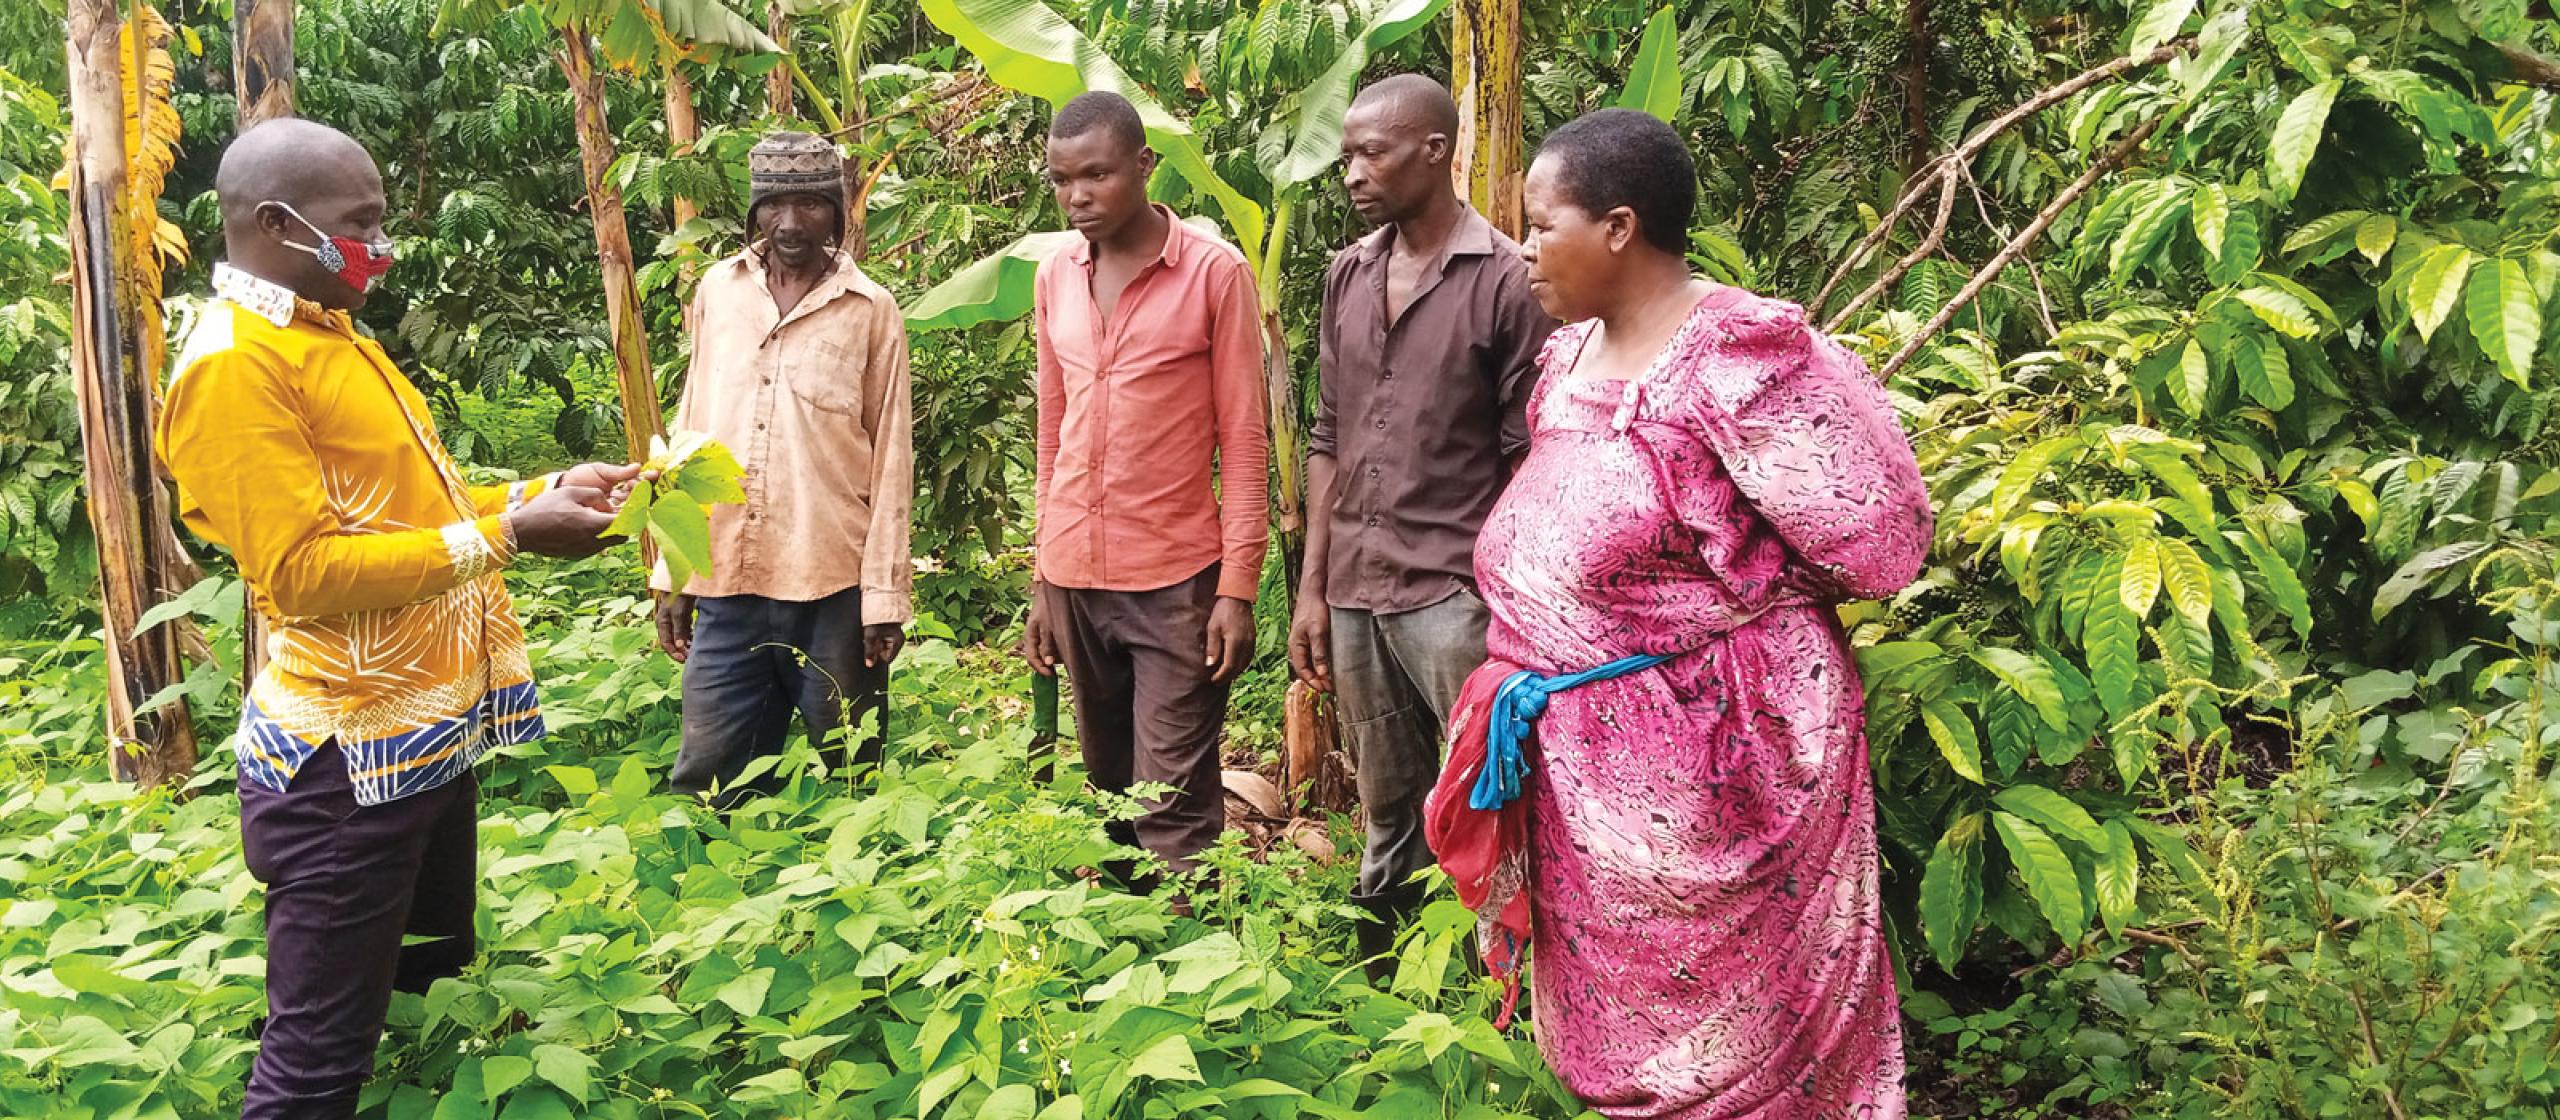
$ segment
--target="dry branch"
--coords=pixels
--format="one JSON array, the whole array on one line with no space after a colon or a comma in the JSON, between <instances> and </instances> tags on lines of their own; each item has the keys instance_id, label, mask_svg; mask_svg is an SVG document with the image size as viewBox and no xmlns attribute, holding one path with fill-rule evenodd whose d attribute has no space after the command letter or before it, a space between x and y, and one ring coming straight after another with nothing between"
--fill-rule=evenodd
<instances>
[{"instance_id":1,"label":"dry branch","mask_svg":"<svg viewBox=\"0 0 2560 1120\"><path fill-rule=\"evenodd\" d=\"M1951 180L1968 167L1993 140L2026 119L2097 84L2166 61L2194 41L2190 37L2168 42L2142 55L2120 57L2042 91L1979 128L1950 152L1933 160L1910 180L1895 204L1866 237L1859 241L1833 272L1807 307L1818 312L1842 283L1897 231L1901 221L1935 188L1942 199L1937 222L1925 241L1942 244L1951 211ZM1875 284L1824 323L1826 331L1835 331L1882 287ZM1908 260L1890 275L1896 279L1918 261Z\"/></svg>"},{"instance_id":2,"label":"dry branch","mask_svg":"<svg viewBox=\"0 0 2560 1120\"><path fill-rule=\"evenodd\" d=\"M2045 231L2058 217L2109 172L2121 165L2155 133L2166 117L2146 121L2105 153L2040 211L2032 222L1977 271L1965 287L1903 345L1890 361L1877 372L1878 381L1889 381L1907 361L1985 289Z\"/></svg>"}]
</instances>

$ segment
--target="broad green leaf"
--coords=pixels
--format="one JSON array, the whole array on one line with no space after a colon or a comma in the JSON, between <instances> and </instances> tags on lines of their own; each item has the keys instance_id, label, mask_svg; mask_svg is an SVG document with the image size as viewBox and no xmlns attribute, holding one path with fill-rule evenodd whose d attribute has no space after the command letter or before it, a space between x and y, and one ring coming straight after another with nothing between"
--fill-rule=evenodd
<instances>
[{"instance_id":1,"label":"broad green leaf","mask_svg":"<svg viewBox=\"0 0 2560 1120\"><path fill-rule=\"evenodd\" d=\"M2340 479L2333 484L2338 495L2365 524L2369 535L2378 528L2380 514L2377 496L2368 484L2358 479Z\"/></svg>"},{"instance_id":2,"label":"broad green leaf","mask_svg":"<svg viewBox=\"0 0 2560 1120\"><path fill-rule=\"evenodd\" d=\"M1284 189L1327 173L1339 160L1344 123L1359 79L1374 54L1427 24L1443 9L1447 0L1387 0L1370 13L1367 25L1346 44L1331 64L1297 95L1297 109L1286 119L1274 124L1287 143L1261 162L1275 189Z\"/></svg>"},{"instance_id":3,"label":"broad green leaf","mask_svg":"<svg viewBox=\"0 0 2560 1120\"><path fill-rule=\"evenodd\" d=\"M2014 775L2029 757L2036 755L2044 724L2034 708L2008 688L1990 690L1981 705L1983 738L1996 771L2004 780Z\"/></svg>"},{"instance_id":4,"label":"broad green leaf","mask_svg":"<svg viewBox=\"0 0 2560 1120\"><path fill-rule=\"evenodd\" d=\"M645 530L653 504L653 487L648 485L634 486L618 510L615 517L599 535L610 538L634 537Z\"/></svg>"},{"instance_id":5,"label":"broad green leaf","mask_svg":"<svg viewBox=\"0 0 2560 1120\"><path fill-rule=\"evenodd\" d=\"M2176 611L2193 625L2200 627L2209 624L2212 608L2213 575L2207 563L2186 541L2169 537L2155 538L2164 586Z\"/></svg>"},{"instance_id":6,"label":"broad green leaf","mask_svg":"<svg viewBox=\"0 0 2560 1120\"><path fill-rule=\"evenodd\" d=\"M2473 337L2502 375L2520 388L2527 387L2528 375L2542 332L2540 305L2523 265L2513 259L2499 258L2473 271L2465 296L2466 311Z\"/></svg>"},{"instance_id":7,"label":"broad green leaf","mask_svg":"<svg viewBox=\"0 0 2560 1120\"><path fill-rule=\"evenodd\" d=\"M984 322L1012 320L1028 313L1033 307L1036 274L1041 262L1084 237L1080 232L1066 231L1028 234L950 275L909 305L905 318L911 332L964 328Z\"/></svg>"},{"instance_id":8,"label":"broad green leaf","mask_svg":"<svg viewBox=\"0 0 2560 1120\"><path fill-rule=\"evenodd\" d=\"M2155 0L2131 29L2126 54L2145 55L2160 45L2176 37L2195 10L2197 0Z\"/></svg>"},{"instance_id":9,"label":"broad green leaf","mask_svg":"<svg viewBox=\"0 0 2560 1120\"><path fill-rule=\"evenodd\" d=\"M591 1075L594 1067L593 1060L581 1052L560 1044L547 1043L536 1046L533 1057L535 1072L547 1082L561 1089L576 1101L585 1102L592 1097Z\"/></svg>"},{"instance_id":10,"label":"broad green leaf","mask_svg":"<svg viewBox=\"0 0 2560 1120\"><path fill-rule=\"evenodd\" d=\"M2175 500L2154 502L2200 539L2210 539L2217 530L2219 518L2212 492L2202 483L2187 460L2183 448L2171 443L2149 443L2132 446L2127 456L2168 487Z\"/></svg>"},{"instance_id":11,"label":"broad green leaf","mask_svg":"<svg viewBox=\"0 0 2560 1120\"><path fill-rule=\"evenodd\" d=\"M2212 878L2202 861L2179 833L2171 829L2137 817L2124 817L2111 820L2111 824L2120 822L2166 863L2184 880L2197 887L2206 887Z\"/></svg>"},{"instance_id":12,"label":"broad green leaf","mask_svg":"<svg viewBox=\"0 0 2560 1120\"><path fill-rule=\"evenodd\" d=\"M2287 356L2281 344L2255 335L2243 335L2234 348L2233 363L2242 392L2272 409L2281 410L2291 405L2296 391Z\"/></svg>"},{"instance_id":13,"label":"broad green leaf","mask_svg":"<svg viewBox=\"0 0 2560 1120\"><path fill-rule=\"evenodd\" d=\"M514 1055L499 1055L484 1059L481 1063L481 1074L485 1101L494 1104L507 1092L529 1079L534 1074L534 1063L527 1058Z\"/></svg>"},{"instance_id":14,"label":"broad green leaf","mask_svg":"<svg viewBox=\"0 0 2560 1120\"><path fill-rule=\"evenodd\" d=\"M1037 1098L1034 1088L1029 1084L1015 1083L1000 1086L991 1092L979 1108L976 1120L1033 1120L1037 1107Z\"/></svg>"},{"instance_id":15,"label":"broad green leaf","mask_svg":"<svg viewBox=\"0 0 2560 1120\"><path fill-rule=\"evenodd\" d=\"M1683 94L1683 76L1678 55L1679 33L1673 7L1665 6L1654 13L1647 23L1625 88L1616 102L1616 107L1644 111L1668 123L1676 124Z\"/></svg>"},{"instance_id":16,"label":"broad green leaf","mask_svg":"<svg viewBox=\"0 0 2560 1120\"><path fill-rule=\"evenodd\" d=\"M2466 541L2425 551L2414 556L2377 589L2372 606L2372 616L2378 621L2436 578L2439 573L2480 556L2493 546L2488 541Z\"/></svg>"},{"instance_id":17,"label":"broad green leaf","mask_svg":"<svg viewBox=\"0 0 2560 1120\"><path fill-rule=\"evenodd\" d=\"M2169 232L2185 219L2188 212L2190 191L2173 186L2161 191L2137 212L2110 247L2109 272L2111 280L2118 285L2126 283L2134 272L2153 256Z\"/></svg>"},{"instance_id":18,"label":"broad green leaf","mask_svg":"<svg viewBox=\"0 0 2560 1120\"><path fill-rule=\"evenodd\" d=\"M2050 666L2039 659L2012 649L1993 646L1979 646L1973 652L1974 660L1988 670L2013 692L2031 705L2047 726L2057 731L2067 729L2069 721L2063 697Z\"/></svg>"},{"instance_id":19,"label":"broad green leaf","mask_svg":"<svg viewBox=\"0 0 2560 1120\"><path fill-rule=\"evenodd\" d=\"M2236 293L2235 297L2267 325L2282 333L2297 338L2312 338L2319 334L2320 324L2311 308L2292 294L2268 287L2251 287Z\"/></svg>"},{"instance_id":20,"label":"broad green leaf","mask_svg":"<svg viewBox=\"0 0 2560 1120\"><path fill-rule=\"evenodd\" d=\"M2061 793L2042 786L2018 785L2003 790L1992 799L2000 808L2036 823L2053 834L2088 847L2093 851L2103 848L2106 839L2097 821L2080 805Z\"/></svg>"},{"instance_id":21,"label":"broad green leaf","mask_svg":"<svg viewBox=\"0 0 2560 1120\"><path fill-rule=\"evenodd\" d=\"M2273 549L2248 532L2240 531L2229 535L2248 556L2278 608L2284 611L2299 637L2308 638L2312 632L2312 614L2307 597L2307 591L2294 569Z\"/></svg>"},{"instance_id":22,"label":"broad green leaf","mask_svg":"<svg viewBox=\"0 0 2560 1120\"><path fill-rule=\"evenodd\" d=\"M1977 785L1985 782L1974 722L1951 702L1935 698L1921 706L1921 715L1929 734L1952 769Z\"/></svg>"},{"instance_id":23,"label":"broad green leaf","mask_svg":"<svg viewBox=\"0 0 2560 1120\"><path fill-rule=\"evenodd\" d=\"M1171 1034L1154 1044L1132 1061L1128 1071L1131 1077L1150 1077L1160 1081L1202 1081L1194 1052L1188 1040L1180 1034Z\"/></svg>"},{"instance_id":24,"label":"broad green leaf","mask_svg":"<svg viewBox=\"0 0 2560 1120\"><path fill-rule=\"evenodd\" d=\"M2362 210L2349 210L2330 213L2306 223L2287 238L2282 247L2283 252L2289 254L2324 245L2355 229L2372 214Z\"/></svg>"},{"instance_id":25,"label":"broad green leaf","mask_svg":"<svg viewBox=\"0 0 2560 1120\"><path fill-rule=\"evenodd\" d=\"M2083 643L2088 650L2092 684L2110 715L2120 717L2133 710L2136 687L2141 683L2140 644L2140 622L2112 597L2101 594L2091 608Z\"/></svg>"},{"instance_id":26,"label":"broad green leaf","mask_svg":"<svg viewBox=\"0 0 2560 1120\"><path fill-rule=\"evenodd\" d=\"M2197 338L2189 337L2182 347L2177 364L2170 370L2167 383L2171 397L2191 416L2200 417L2204 415L2211 390L2210 364L2206 353Z\"/></svg>"},{"instance_id":27,"label":"broad green leaf","mask_svg":"<svg viewBox=\"0 0 2560 1120\"><path fill-rule=\"evenodd\" d=\"M2478 258L2463 245L2448 243L2429 249L2414 265L2409 283L2407 301L2410 315L2422 338L2431 341L2433 332L2450 314L2461 297L2465 280Z\"/></svg>"},{"instance_id":28,"label":"broad green leaf","mask_svg":"<svg viewBox=\"0 0 2560 1120\"><path fill-rule=\"evenodd\" d=\"M725 985L716 993L715 998L742 1016L753 1016L762 1012L766 998L774 979L773 969L760 967L743 973Z\"/></svg>"},{"instance_id":29,"label":"broad green leaf","mask_svg":"<svg viewBox=\"0 0 2560 1120\"><path fill-rule=\"evenodd\" d=\"M1150 144L1182 178L1214 201L1248 259L1258 259L1268 220L1261 206L1246 197L1215 171L1190 128L1167 110L1078 29L1040 0L919 0L925 17L976 57L996 83L1058 106L1091 89L1119 92L1133 103L1144 123Z\"/></svg>"},{"instance_id":30,"label":"broad green leaf","mask_svg":"<svg viewBox=\"0 0 2560 1120\"><path fill-rule=\"evenodd\" d=\"M211 606L235 585L221 577L210 577L198 581L186 591L171 599L156 605L144 613L133 628L132 636L137 638L146 632L173 619L195 614ZM0 542L5 542L5 536L0 534Z\"/></svg>"},{"instance_id":31,"label":"broad green leaf","mask_svg":"<svg viewBox=\"0 0 2560 1120\"><path fill-rule=\"evenodd\" d=\"M1982 904L1981 859L1983 816L1974 812L1956 820L1939 838L1928 861L1920 887L1919 911L1926 941L1942 969L1953 970L1980 919Z\"/></svg>"},{"instance_id":32,"label":"broad green leaf","mask_svg":"<svg viewBox=\"0 0 2560 1120\"><path fill-rule=\"evenodd\" d=\"M2139 917L2137 903L2140 875L2139 858L2132 835L2121 819L2110 819L2104 826L2104 843L2099 846L2093 876L2100 912L2110 931L2120 936L2124 928Z\"/></svg>"},{"instance_id":33,"label":"broad green leaf","mask_svg":"<svg viewBox=\"0 0 2560 1120\"><path fill-rule=\"evenodd\" d=\"M661 549L661 557L667 565L672 587L683 588L694 573L711 571L708 514L691 496L680 491L658 497L648 512L648 530Z\"/></svg>"},{"instance_id":34,"label":"broad green leaf","mask_svg":"<svg viewBox=\"0 0 2560 1120\"><path fill-rule=\"evenodd\" d=\"M2355 243L2358 250L2370 263L2378 266L2384 262L2397 238L2398 227L2395 219L2386 215L2372 215L2358 224L2355 231Z\"/></svg>"},{"instance_id":35,"label":"broad green leaf","mask_svg":"<svg viewBox=\"0 0 2560 1120\"><path fill-rule=\"evenodd\" d=\"M2223 256L2230 215L2229 196L2220 183L2201 186L2194 194L2190 215L2197 238L2209 257Z\"/></svg>"},{"instance_id":36,"label":"broad green leaf","mask_svg":"<svg viewBox=\"0 0 2560 1120\"><path fill-rule=\"evenodd\" d=\"M2007 812L1995 811L1992 815L1996 829L2030 896L2066 946L2077 944L2084 932L2084 902L2076 871L2070 859L2047 833L2027 820Z\"/></svg>"},{"instance_id":37,"label":"broad green leaf","mask_svg":"<svg viewBox=\"0 0 2560 1120\"><path fill-rule=\"evenodd\" d=\"M1079 1094L1070 1093L1061 1097L1042 1110L1035 1120L1083 1120L1082 1100Z\"/></svg>"},{"instance_id":38,"label":"broad green leaf","mask_svg":"<svg viewBox=\"0 0 2560 1120\"><path fill-rule=\"evenodd\" d=\"M672 482L674 487L705 508L715 505L743 503L748 498L741 484L746 472L730 450L718 442L707 440L676 469ZM658 486L663 490L667 486L663 480Z\"/></svg>"},{"instance_id":39,"label":"broad green leaf","mask_svg":"<svg viewBox=\"0 0 2560 1120\"><path fill-rule=\"evenodd\" d=\"M2126 551L2119 586L2120 602L2137 623L2147 620L2161 590L2163 578L2158 538L2146 536L2132 540Z\"/></svg>"},{"instance_id":40,"label":"broad green leaf","mask_svg":"<svg viewBox=\"0 0 2560 1120\"><path fill-rule=\"evenodd\" d=\"M2280 200L2290 200L2297 192L2322 139L2330 109L2342 85L2338 79L2329 79L2304 90L2283 111L2272 132L2269 153L2269 185Z\"/></svg>"},{"instance_id":41,"label":"broad green leaf","mask_svg":"<svg viewBox=\"0 0 2560 1120\"><path fill-rule=\"evenodd\" d=\"M2261 221L2257 210L2246 206L2233 208L2227 216L2221 251L2208 263L2208 278L2213 284L2226 286L2237 283L2256 269L2263 255Z\"/></svg>"},{"instance_id":42,"label":"broad green leaf","mask_svg":"<svg viewBox=\"0 0 2560 1120\"><path fill-rule=\"evenodd\" d=\"M1862 676L1869 680L1880 679L1908 666L1943 656L1943 648L1932 642L1913 640L1880 643L1857 650L1857 659Z\"/></svg>"},{"instance_id":43,"label":"broad green leaf","mask_svg":"<svg viewBox=\"0 0 2560 1120\"><path fill-rule=\"evenodd\" d=\"M1990 516L1994 522L2005 520L2030 491L2034 484L2056 460L2080 447L2082 442L2076 435L2052 437L2037 443L2011 461L2001 472L1992 496Z\"/></svg>"}]
</instances>

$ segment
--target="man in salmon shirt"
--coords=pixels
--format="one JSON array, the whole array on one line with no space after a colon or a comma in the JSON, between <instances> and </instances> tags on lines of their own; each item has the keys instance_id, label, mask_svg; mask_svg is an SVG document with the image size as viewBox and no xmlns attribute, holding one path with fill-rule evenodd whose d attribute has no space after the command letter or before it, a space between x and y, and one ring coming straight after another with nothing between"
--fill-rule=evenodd
<instances>
[{"instance_id":1,"label":"man in salmon shirt","mask_svg":"<svg viewBox=\"0 0 2560 1120\"><path fill-rule=\"evenodd\" d=\"M1171 785L1120 837L1155 853L1176 873L1191 871L1225 825L1218 748L1230 684L1252 659L1253 608L1267 541L1267 461L1260 312L1251 269L1238 249L1149 202L1144 187L1156 161L1134 106L1117 94L1095 91L1071 100L1055 116L1047 146L1048 177L1060 208L1085 240L1044 262L1036 278L1035 322L1038 354L1037 569L1023 649L1036 672L1051 674L1063 663L1073 685L1078 734L1090 781L1114 792L1139 782Z\"/></svg>"}]
</instances>

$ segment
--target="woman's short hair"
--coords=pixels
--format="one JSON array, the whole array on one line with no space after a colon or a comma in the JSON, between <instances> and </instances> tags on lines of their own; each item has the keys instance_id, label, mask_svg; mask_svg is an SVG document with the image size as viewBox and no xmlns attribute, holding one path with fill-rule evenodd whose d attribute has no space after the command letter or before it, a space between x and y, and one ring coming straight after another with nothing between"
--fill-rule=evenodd
<instances>
[{"instance_id":1,"label":"woman's short hair","mask_svg":"<svg viewBox=\"0 0 2560 1120\"><path fill-rule=\"evenodd\" d=\"M1684 142L1670 125L1643 111L1612 108L1585 115L1554 130L1539 147L1538 158L1554 160L1556 181L1569 202L1594 217L1624 206L1637 215L1644 240L1668 253L1684 254L1697 200L1696 169Z\"/></svg>"}]
</instances>

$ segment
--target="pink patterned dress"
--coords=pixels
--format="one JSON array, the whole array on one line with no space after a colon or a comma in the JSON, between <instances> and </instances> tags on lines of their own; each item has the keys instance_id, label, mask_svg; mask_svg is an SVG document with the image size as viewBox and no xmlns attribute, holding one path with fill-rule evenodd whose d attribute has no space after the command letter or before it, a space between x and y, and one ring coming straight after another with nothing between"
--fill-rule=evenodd
<instances>
[{"instance_id":1,"label":"pink patterned dress","mask_svg":"<svg viewBox=\"0 0 2560 1120\"><path fill-rule=\"evenodd\" d=\"M1543 1052L1566 1086L1607 1117L1900 1117L1905 1113L1897 995L1879 917L1877 845L1860 682L1832 604L1893 593L1917 574L1931 537L1932 515L1906 434L1860 361L1808 326L1800 307L1720 287L1704 299L1636 383L1572 376L1592 323L1567 325L1550 338L1532 407L1533 447L1480 537L1476 569L1493 616L1490 656L1552 676L1639 654L1677 655L1662 667L1556 694L1538 727L1526 786L1532 1016Z\"/></svg>"}]
</instances>

